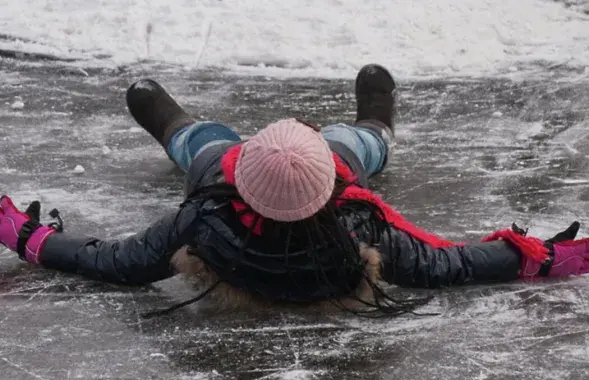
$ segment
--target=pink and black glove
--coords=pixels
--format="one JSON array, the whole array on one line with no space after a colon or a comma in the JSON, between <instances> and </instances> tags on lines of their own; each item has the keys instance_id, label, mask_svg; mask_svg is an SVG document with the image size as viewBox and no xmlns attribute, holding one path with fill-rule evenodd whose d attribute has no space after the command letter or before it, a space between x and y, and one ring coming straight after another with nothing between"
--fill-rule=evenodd
<instances>
[{"instance_id":1,"label":"pink and black glove","mask_svg":"<svg viewBox=\"0 0 589 380\"><path fill-rule=\"evenodd\" d=\"M544 247L548 249L549 260L542 262L524 256L522 263L520 277L527 280L532 280L544 277L549 277L554 278L589 273L589 238L574 240L578 231L580 226L578 222L574 222L568 229L543 242ZM521 230L517 231L517 227L513 226L514 231L524 234Z\"/></svg>"},{"instance_id":2,"label":"pink and black glove","mask_svg":"<svg viewBox=\"0 0 589 380\"><path fill-rule=\"evenodd\" d=\"M52 223L47 226L40 224L40 204L37 200L30 204L24 213L17 209L11 199L7 196L0 197L0 243L18 254L21 259L31 263L38 264L40 261L40 256L45 242L47 238L56 232L61 232L63 228L61 219L57 210L51 210L50 215L58 220L58 223Z\"/></svg>"}]
</instances>

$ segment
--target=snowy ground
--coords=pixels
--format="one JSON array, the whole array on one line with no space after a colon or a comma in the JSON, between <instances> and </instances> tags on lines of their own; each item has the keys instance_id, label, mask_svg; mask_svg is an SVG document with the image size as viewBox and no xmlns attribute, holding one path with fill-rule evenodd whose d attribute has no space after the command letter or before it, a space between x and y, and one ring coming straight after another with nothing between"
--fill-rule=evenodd
<instances>
[{"instance_id":1,"label":"snowy ground","mask_svg":"<svg viewBox=\"0 0 589 380\"><path fill-rule=\"evenodd\" d=\"M583 69L589 65L589 0L552 1L548 0L310 0L285 1L263 0L96 0L5 0L1 3L0 22L0 49L7 55L22 52L49 54L58 59L81 59L77 64L98 66L127 64L141 60L163 61L189 67L220 67L240 72L292 76L351 77L365 63L371 61L381 62L394 70L395 75L405 78L413 77L482 76L520 72L529 73L550 65L562 65Z\"/></svg>"},{"instance_id":2,"label":"snowy ground","mask_svg":"<svg viewBox=\"0 0 589 380\"><path fill-rule=\"evenodd\" d=\"M46 211L58 206L69 230L112 239L133 233L181 202L181 175L147 133L133 124L124 106L125 87L142 75L160 80L196 117L226 121L246 136L269 122L285 116L303 116L323 124L354 119L353 78L358 67L372 60L385 64L401 79L400 120L396 152L388 169L372 183L400 211L423 228L455 240L475 241L489 231L517 222L543 238L577 220L582 221L581 235L589 236L589 0L320 1L216 1L76 1L4 0L0 5L0 192L12 195L19 205L40 198ZM0 379L384 379L505 380L584 379L589 378L588 278L529 284L517 283L426 292L436 298L426 310L440 312L440 316L368 321L340 314L322 315L275 311L256 314L213 315L195 306L160 319L142 320L138 314L172 304L194 293L177 278L139 289L110 286L27 266L10 253L0 249Z\"/></svg>"}]
</instances>

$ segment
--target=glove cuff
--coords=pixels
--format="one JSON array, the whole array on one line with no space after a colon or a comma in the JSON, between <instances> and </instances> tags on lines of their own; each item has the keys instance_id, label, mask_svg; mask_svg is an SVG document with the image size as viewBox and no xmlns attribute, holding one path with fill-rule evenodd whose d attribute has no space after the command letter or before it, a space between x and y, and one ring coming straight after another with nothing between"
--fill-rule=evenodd
<instances>
[{"instance_id":1,"label":"glove cuff","mask_svg":"<svg viewBox=\"0 0 589 380\"><path fill-rule=\"evenodd\" d=\"M499 240L503 240L510 243L518 249L524 258L533 260L541 264L550 259L549 250L540 239L523 235L520 233L511 229L506 229L497 231L482 239L482 242L485 242Z\"/></svg>"},{"instance_id":2,"label":"glove cuff","mask_svg":"<svg viewBox=\"0 0 589 380\"><path fill-rule=\"evenodd\" d=\"M546 242L545 241L544 246L549 249L549 250L548 254L550 258L542 263L539 270L538 275L542 277L547 277L549 274L553 266L555 253L554 252L554 246L552 242Z\"/></svg>"},{"instance_id":3,"label":"glove cuff","mask_svg":"<svg viewBox=\"0 0 589 380\"><path fill-rule=\"evenodd\" d=\"M20 259L25 260L25 255L27 242L35 231L42 226L37 220L31 219L25 222L24 222L19 231L17 235L16 250Z\"/></svg>"},{"instance_id":4,"label":"glove cuff","mask_svg":"<svg viewBox=\"0 0 589 380\"><path fill-rule=\"evenodd\" d=\"M46 226L38 226L30 235L24 247L24 251L22 254L19 250L19 257L24 260L30 263L35 264L40 264L40 257L45 243L48 237L57 232L54 228ZM19 233L19 244L21 240Z\"/></svg>"}]
</instances>

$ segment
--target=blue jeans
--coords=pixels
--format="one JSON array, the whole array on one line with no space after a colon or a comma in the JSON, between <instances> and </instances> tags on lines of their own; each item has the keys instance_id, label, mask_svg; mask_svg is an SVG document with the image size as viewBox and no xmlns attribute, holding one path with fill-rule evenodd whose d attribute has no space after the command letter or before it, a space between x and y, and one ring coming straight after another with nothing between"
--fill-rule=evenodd
<instances>
[{"instance_id":1,"label":"blue jeans","mask_svg":"<svg viewBox=\"0 0 589 380\"><path fill-rule=\"evenodd\" d=\"M199 122L185 127L174 134L171 139L168 148L168 153L183 171L187 171L191 163L203 149L212 145L232 141L241 141L240 136L231 128L223 124L215 122ZM322 134L327 141L336 141L343 144L355 153L368 175L380 172L385 164L389 147L383 138L376 133L369 129L355 126L355 127L340 123L322 128Z\"/></svg>"}]
</instances>

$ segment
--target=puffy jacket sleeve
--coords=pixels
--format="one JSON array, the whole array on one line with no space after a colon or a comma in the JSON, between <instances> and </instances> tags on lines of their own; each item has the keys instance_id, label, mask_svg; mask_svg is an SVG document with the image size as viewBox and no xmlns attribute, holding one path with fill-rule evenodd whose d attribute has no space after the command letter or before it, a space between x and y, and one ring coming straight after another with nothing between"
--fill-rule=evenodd
<instances>
[{"instance_id":1,"label":"puffy jacket sleeve","mask_svg":"<svg viewBox=\"0 0 589 380\"><path fill-rule=\"evenodd\" d=\"M447 248L434 248L416 239L404 232L390 226L390 234L384 234L380 244L380 249L382 256L382 276L385 281L404 287L433 288L465 284L474 284L494 282L505 282L518 279L521 255L518 250L507 242L499 241L472 244Z\"/></svg>"},{"instance_id":2,"label":"puffy jacket sleeve","mask_svg":"<svg viewBox=\"0 0 589 380\"><path fill-rule=\"evenodd\" d=\"M41 262L43 266L61 271L79 274L87 277L113 283L132 285L141 285L165 279L175 274L170 264L170 260L173 254L172 250L176 244L179 236L199 215L198 205L194 203L188 203L185 207L181 208L162 217L149 226L146 230L121 240L102 240L97 238L78 236L68 233L56 233L48 238L41 254Z\"/></svg>"}]
</instances>

